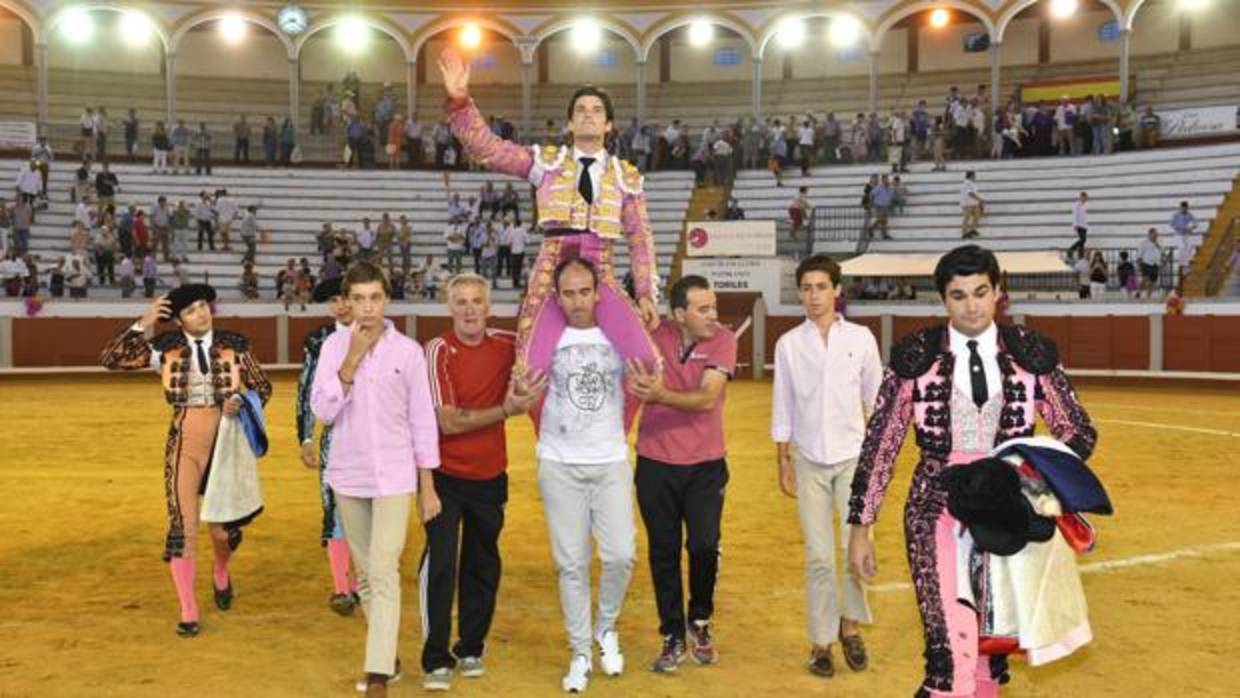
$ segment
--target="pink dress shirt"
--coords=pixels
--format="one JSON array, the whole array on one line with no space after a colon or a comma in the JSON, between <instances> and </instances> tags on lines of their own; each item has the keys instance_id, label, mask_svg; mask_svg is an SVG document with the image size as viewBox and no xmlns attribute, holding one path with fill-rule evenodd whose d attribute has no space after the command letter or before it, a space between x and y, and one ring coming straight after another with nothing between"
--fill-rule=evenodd
<instances>
[{"instance_id":1,"label":"pink dress shirt","mask_svg":"<svg viewBox=\"0 0 1240 698\"><path fill-rule=\"evenodd\" d=\"M422 348L413 340L397 331L390 321L385 321L385 331L355 372L352 388L346 393L338 375L341 366L348 353L352 331L333 332L323 344L312 387L311 408L316 417L332 427L332 445L326 473L327 482L334 491L349 497L374 498L417 492L417 468L434 469L440 465L437 422L430 391L427 367Z\"/></svg>"}]
</instances>

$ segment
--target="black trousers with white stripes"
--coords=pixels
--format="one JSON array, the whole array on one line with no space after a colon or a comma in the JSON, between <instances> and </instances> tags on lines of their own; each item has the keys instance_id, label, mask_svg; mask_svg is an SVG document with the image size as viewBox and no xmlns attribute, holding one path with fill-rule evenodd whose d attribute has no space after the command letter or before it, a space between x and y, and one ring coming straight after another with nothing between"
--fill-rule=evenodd
<instances>
[{"instance_id":1,"label":"black trousers with white stripes","mask_svg":"<svg viewBox=\"0 0 1240 698\"><path fill-rule=\"evenodd\" d=\"M439 668L454 667L457 658L482 656L486 637L492 622L502 566L497 542L504 524L504 507L507 500L508 479L505 473L493 479L480 481L463 479L435 471L434 476L435 487L442 506L441 513L425 525L426 543L419 570L421 615L424 643L421 660L423 670L429 673ZM451 649L453 599L459 593L458 626L459 640Z\"/></svg>"}]
</instances>

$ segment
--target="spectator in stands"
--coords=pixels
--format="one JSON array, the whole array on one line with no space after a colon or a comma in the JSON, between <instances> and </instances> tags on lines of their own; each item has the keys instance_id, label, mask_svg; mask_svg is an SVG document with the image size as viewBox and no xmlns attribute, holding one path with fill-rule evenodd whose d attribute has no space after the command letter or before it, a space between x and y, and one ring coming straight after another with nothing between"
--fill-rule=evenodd
<instances>
[{"instance_id":1,"label":"spectator in stands","mask_svg":"<svg viewBox=\"0 0 1240 698\"><path fill-rule=\"evenodd\" d=\"M1114 130L1116 139L1113 151L1130 151L1136 148L1134 135L1136 124L1136 115L1134 107L1130 102L1126 104L1117 104L1115 110L1115 126Z\"/></svg>"},{"instance_id":2,"label":"spectator in stands","mask_svg":"<svg viewBox=\"0 0 1240 698\"><path fill-rule=\"evenodd\" d=\"M651 168L651 161L653 149L652 137L652 130L650 126L642 126L633 137L631 145L632 157L633 164L638 167L639 171L645 173Z\"/></svg>"},{"instance_id":3,"label":"spectator in stands","mask_svg":"<svg viewBox=\"0 0 1240 698\"><path fill-rule=\"evenodd\" d=\"M95 123L94 112L91 107L85 107L83 112L79 119L80 140L77 148L78 152L84 159L88 157L93 159L95 155Z\"/></svg>"},{"instance_id":4,"label":"spectator in stands","mask_svg":"<svg viewBox=\"0 0 1240 698\"><path fill-rule=\"evenodd\" d=\"M19 256L26 256L29 247L30 230L34 221L34 207L31 202L24 200L17 200L13 206L10 215L13 232L13 243L12 250Z\"/></svg>"},{"instance_id":5,"label":"spectator in stands","mask_svg":"<svg viewBox=\"0 0 1240 698\"><path fill-rule=\"evenodd\" d=\"M11 211L3 198L0 198L0 257L6 254L13 245L9 238L12 228L12 222Z\"/></svg>"},{"instance_id":6,"label":"spectator in stands","mask_svg":"<svg viewBox=\"0 0 1240 698\"><path fill-rule=\"evenodd\" d=\"M32 149L31 158L40 174L41 182L39 194L45 201L48 197L48 182L51 166L55 159L54 151L49 144L46 136L40 136Z\"/></svg>"},{"instance_id":7,"label":"spectator in stands","mask_svg":"<svg viewBox=\"0 0 1240 698\"><path fill-rule=\"evenodd\" d=\"M885 141L885 134L876 112L871 112L865 124L866 132L866 142L868 158L871 162L880 162L883 160Z\"/></svg>"},{"instance_id":8,"label":"spectator in stands","mask_svg":"<svg viewBox=\"0 0 1240 698\"><path fill-rule=\"evenodd\" d=\"M211 164L212 135L204 122L200 122L200 128L193 136L192 142L195 156L194 165L196 175L201 175L204 171L209 177L212 173Z\"/></svg>"},{"instance_id":9,"label":"spectator in stands","mask_svg":"<svg viewBox=\"0 0 1240 698\"><path fill-rule=\"evenodd\" d=\"M399 169L405 153L405 120L402 114L396 112L388 122L386 128L384 149L388 157L389 168L393 170Z\"/></svg>"},{"instance_id":10,"label":"spectator in stands","mask_svg":"<svg viewBox=\"0 0 1240 698\"><path fill-rule=\"evenodd\" d=\"M732 169L734 150L730 140L730 132L725 132L724 136L716 139L711 147L712 164L711 171L715 186L726 187L730 186L733 178Z\"/></svg>"},{"instance_id":11,"label":"spectator in stands","mask_svg":"<svg viewBox=\"0 0 1240 698\"><path fill-rule=\"evenodd\" d=\"M903 173L908 171L907 166L909 157L907 151L907 125L902 111L895 111L891 117L888 124L889 142L890 148L888 160L891 165L893 172Z\"/></svg>"},{"instance_id":12,"label":"spectator in stands","mask_svg":"<svg viewBox=\"0 0 1240 698\"><path fill-rule=\"evenodd\" d=\"M158 267L154 250L149 250L143 260L142 267L142 275L144 292L144 297L149 298L153 298L158 280Z\"/></svg>"},{"instance_id":13,"label":"spectator in stands","mask_svg":"<svg viewBox=\"0 0 1240 698\"><path fill-rule=\"evenodd\" d=\"M788 212L791 228L790 234L792 238L796 238L799 231L805 223L811 209L811 204L808 197L808 188L805 186L800 186L797 194L789 205Z\"/></svg>"},{"instance_id":14,"label":"spectator in stands","mask_svg":"<svg viewBox=\"0 0 1240 698\"><path fill-rule=\"evenodd\" d=\"M75 172L74 188L71 192L71 201L80 203L89 201L93 193L93 182L91 172L91 161L88 159L84 159L81 165Z\"/></svg>"},{"instance_id":15,"label":"spectator in stands","mask_svg":"<svg viewBox=\"0 0 1240 698\"><path fill-rule=\"evenodd\" d=\"M914 151L911 156L912 161L923 159L928 150L929 143L933 125L927 107L926 100L920 100L911 113L909 127L912 134L912 140Z\"/></svg>"},{"instance_id":16,"label":"spectator in stands","mask_svg":"<svg viewBox=\"0 0 1240 698\"><path fill-rule=\"evenodd\" d=\"M335 126L341 115L340 108L340 100L336 92L334 83L328 83L325 87L322 97L323 108L320 132L329 135L333 135Z\"/></svg>"},{"instance_id":17,"label":"spectator in stands","mask_svg":"<svg viewBox=\"0 0 1240 698\"><path fill-rule=\"evenodd\" d=\"M724 220L728 221L745 220L745 212L736 198L733 195L729 200L727 208L725 209Z\"/></svg>"},{"instance_id":18,"label":"spectator in stands","mask_svg":"<svg viewBox=\"0 0 1240 698\"><path fill-rule=\"evenodd\" d=\"M1139 147L1145 149L1157 147L1160 139L1161 119L1154 111L1153 106L1147 106L1144 112L1140 117L1138 122L1139 128Z\"/></svg>"},{"instance_id":19,"label":"spectator in stands","mask_svg":"<svg viewBox=\"0 0 1240 698\"><path fill-rule=\"evenodd\" d=\"M1179 210L1172 216L1170 224L1176 249L1176 264L1180 271L1180 276L1184 276L1191 264L1192 260L1201 241L1201 235L1197 232L1198 221L1190 211L1188 201L1181 201Z\"/></svg>"},{"instance_id":20,"label":"spectator in stands","mask_svg":"<svg viewBox=\"0 0 1240 698\"><path fill-rule=\"evenodd\" d=\"M242 218L240 226L240 236L245 248L245 252L242 260L251 263L255 263L256 259L256 250L259 234L257 218L257 205L251 205L246 208L246 211Z\"/></svg>"},{"instance_id":21,"label":"spectator in stands","mask_svg":"<svg viewBox=\"0 0 1240 698\"><path fill-rule=\"evenodd\" d=\"M488 180L481 185L477 199L478 203L478 215L486 217L493 221L499 214L500 210L500 194L494 190L494 186L492 181Z\"/></svg>"},{"instance_id":22,"label":"spectator in stands","mask_svg":"<svg viewBox=\"0 0 1240 698\"><path fill-rule=\"evenodd\" d=\"M680 119L674 119L672 123L665 129L661 136L663 142L662 147L666 155L660 165L660 169L667 169L683 166L686 148L683 139Z\"/></svg>"},{"instance_id":23,"label":"spectator in stands","mask_svg":"<svg viewBox=\"0 0 1240 698\"><path fill-rule=\"evenodd\" d=\"M105 107L101 105L96 109L94 120L94 126L96 146L95 158L102 163L107 162L107 148L110 125Z\"/></svg>"},{"instance_id":24,"label":"spectator in stands","mask_svg":"<svg viewBox=\"0 0 1240 698\"><path fill-rule=\"evenodd\" d=\"M842 144L843 128L833 112L828 112L822 124L822 144L821 151L823 159L830 163L838 162L839 158L839 151Z\"/></svg>"},{"instance_id":25,"label":"spectator in stands","mask_svg":"<svg viewBox=\"0 0 1240 698\"><path fill-rule=\"evenodd\" d=\"M211 251L215 251L215 211L209 194L205 190L200 192L200 197L194 209L194 216L197 226L197 250L203 251L204 237Z\"/></svg>"},{"instance_id":26,"label":"spectator in stands","mask_svg":"<svg viewBox=\"0 0 1240 698\"><path fill-rule=\"evenodd\" d=\"M28 202L34 205L39 195L41 186L41 180L37 162L32 159L20 166L16 181L17 200Z\"/></svg>"},{"instance_id":27,"label":"spectator in stands","mask_svg":"<svg viewBox=\"0 0 1240 698\"><path fill-rule=\"evenodd\" d=\"M286 260L286 266L277 272L275 279L275 284L276 298L283 299L286 289L291 293L295 292L295 280L297 272L296 261L293 257Z\"/></svg>"},{"instance_id":28,"label":"spectator in stands","mask_svg":"<svg viewBox=\"0 0 1240 698\"><path fill-rule=\"evenodd\" d=\"M809 176L814 153L814 144L815 132L809 121L807 120L801 122L798 132L797 149L803 178Z\"/></svg>"},{"instance_id":29,"label":"spectator in stands","mask_svg":"<svg viewBox=\"0 0 1240 698\"><path fill-rule=\"evenodd\" d=\"M935 117L931 134L932 150L934 165L931 171L938 172L946 171L946 153L948 133L948 128L943 117Z\"/></svg>"},{"instance_id":30,"label":"spectator in stands","mask_svg":"<svg viewBox=\"0 0 1240 698\"><path fill-rule=\"evenodd\" d=\"M216 228L219 233L224 251L231 251L231 231L238 214L238 208L229 196L227 189L217 189L214 193L214 207L216 215L215 222Z\"/></svg>"},{"instance_id":31,"label":"spectator in stands","mask_svg":"<svg viewBox=\"0 0 1240 698\"><path fill-rule=\"evenodd\" d=\"M87 298L87 288L91 278L89 266L84 256L80 253L75 251L68 256L66 266L66 283L69 288L70 298Z\"/></svg>"},{"instance_id":32,"label":"spectator in stands","mask_svg":"<svg viewBox=\"0 0 1240 698\"><path fill-rule=\"evenodd\" d=\"M364 217L362 221L362 229L357 235L357 258L364 261L373 261L376 251L377 235L368 217Z\"/></svg>"},{"instance_id":33,"label":"spectator in stands","mask_svg":"<svg viewBox=\"0 0 1240 698\"><path fill-rule=\"evenodd\" d=\"M469 223L467 238L468 236L469 248L474 264L474 274L482 275L482 252L485 245L487 234L487 228L480 218L475 218Z\"/></svg>"},{"instance_id":34,"label":"spectator in stands","mask_svg":"<svg viewBox=\"0 0 1240 698\"><path fill-rule=\"evenodd\" d=\"M234 163L239 164L243 162L247 164L250 162L250 141L252 130L245 114L242 114L237 122L233 125L233 132L235 141L234 148Z\"/></svg>"},{"instance_id":35,"label":"spectator in stands","mask_svg":"<svg viewBox=\"0 0 1240 698\"><path fill-rule=\"evenodd\" d=\"M118 219L116 231L118 246L121 255L128 257L134 256L134 238L133 233L137 210L136 206L131 205L124 210Z\"/></svg>"},{"instance_id":36,"label":"spectator in stands","mask_svg":"<svg viewBox=\"0 0 1240 698\"><path fill-rule=\"evenodd\" d=\"M178 262L187 262L189 246L191 213L184 200L179 200L171 218L173 247L173 261L174 265Z\"/></svg>"},{"instance_id":37,"label":"spectator in stands","mask_svg":"<svg viewBox=\"0 0 1240 698\"><path fill-rule=\"evenodd\" d=\"M17 297L21 294L22 283L25 267L14 250L9 250L4 256L4 260L0 262L0 285L2 283L6 297Z\"/></svg>"},{"instance_id":38,"label":"spectator in stands","mask_svg":"<svg viewBox=\"0 0 1240 698\"><path fill-rule=\"evenodd\" d=\"M906 206L908 201L909 193L906 184L902 181L900 176L896 175L893 179L892 184L892 191L893 197L892 202L893 212L897 215L904 215Z\"/></svg>"},{"instance_id":39,"label":"spectator in stands","mask_svg":"<svg viewBox=\"0 0 1240 698\"><path fill-rule=\"evenodd\" d=\"M49 273L48 290L50 295L54 298L63 298L65 290L65 261L64 257L58 257L56 264ZM0 265L4 264L0 261Z\"/></svg>"},{"instance_id":40,"label":"spectator in stands","mask_svg":"<svg viewBox=\"0 0 1240 698\"><path fill-rule=\"evenodd\" d=\"M279 136L280 154L280 158L281 164L288 166L292 164L297 146L296 134L296 130L292 123L291 119L286 117L282 123Z\"/></svg>"},{"instance_id":41,"label":"spectator in stands","mask_svg":"<svg viewBox=\"0 0 1240 698\"><path fill-rule=\"evenodd\" d=\"M783 187L782 173L788 162L788 154L787 143L783 134L783 127L777 118L769 133L768 158L768 168L774 176L778 187Z\"/></svg>"},{"instance_id":42,"label":"spectator in stands","mask_svg":"<svg viewBox=\"0 0 1240 698\"><path fill-rule=\"evenodd\" d=\"M243 264L243 269L239 283L239 287L242 295L245 299L254 300L259 299L259 278L257 273L255 272L253 263L248 261Z\"/></svg>"},{"instance_id":43,"label":"spectator in stands","mask_svg":"<svg viewBox=\"0 0 1240 698\"><path fill-rule=\"evenodd\" d=\"M888 230L888 223L891 209L894 198L894 193L888 175L882 175L881 179L871 192L871 200L874 212L874 220L873 227L866 233L872 237L875 230L880 230L883 240L891 240Z\"/></svg>"},{"instance_id":44,"label":"spectator in stands","mask_svg":"<svg viewBox=\"0 0 1240 698\"><path fill-rule=\"evenodd\" d=\"M114 205L116 192L119 188L119 182L117 176L111 172L108 163L104 161L101 171L95 176L96 209L101 213L108 207Z\"/></svg>"},{"instance_id":45,"label":"spectator in stands","mask_svg":"<svg viewBox=\"0 0 1240 698\"><path fill-rule=\"evenodd\" d=\"M976 232L984 213L984 200L977 189L975 172L971 170L966 172L960 194L960 205L962 213L961 231L963 237L968 237L970 232Z\"/></svg>"},{"instance_id":46,"label":"spectator in stands","mask_svg":"<svg viewBox=\"0 0 1240 698\"><path fill-rule=\"evenodd\" d=\"M422 135L422 125L417 119L415 114L410 113L403 123L403 134L405 146L407 167L412 168L421 167L422 163L424 145Z\"/></svg>"},{"instance_id":47,"label":"spectator in stands","mask_svg":"<svg viewBox=\"0 0 1240 698\"><path fill-rule=\"evenodd\" d=\"M895 295L895 300L916 300L917 295L916 290L910 279L906 277L900 281L896 288Z\"/></svg>"},{"instance_id":48,"label":"spectator in stands","mask_svg":"<svg viewBox=\"0 0 1240 698\"><path fill-rule=\"evenodd\" d=\"M454 274L462 271L462 262L468 244L466 224L459 218L452 217L444 232L445 247L447 255L447 265Z\"/></svg>"},{"instance_id":49,"label":"spectator in stands","mask_svg":"<svg viewBox=\"0 0 1240 698\"><path fill-rule=\"evenodd\" d=\"M1091 153L1095 155L1109 154L1112 149L1112 129L1114 122L1114 111L1104 95L1096 95L1092 97L1088 117L1088 121L1091 131Z\"/></svg>"},{"instance_id":50,"label":"spectator in stands","mask_svg":"<svg viewBox=\"0 0 1240 698\"><path fill-rule=\"evenodd\" d=\"M497 279L511 274L511 232L514 225L510 217L505 216L495 228L494 232L496 239L497 250L495 272L495 278Z\"/></svg>"},{"instance_id":51,"label":"spectator in stands","mask_svg":"<svg viewBox=\"0 0 1240 698\"><path fill-rule=\"evenodd\" d=\"M392 262L392 255L393 247L396 236L396 227L388 212L383 212L376 233L376 256L381 266L390 266Z\"/></svg>"},{"instance_id":52,"label":"spectator in stands","mask_svg":"<svg viewBox=\"0 0 1240 698\"><path fill-rule=\"evenodd\" d=\"M145 214L143 210L137 209L134 214L133 225L134 257L140 257L145 255L147 251L153 249L151 243Z\"/></svg>"},{"instance_id":53,"label":"spectator in stands","mask_svg":"<svg viewBox=\"0 0 1240 698\"><path fill-rule=\"evenodd\" d=\"M482 267L482 276L490 281L492 288L497 288L497 270L498 246L497 235L493 224L488 221L483 224L485 232L481 253Z\"/></svg>"},{"instance_id":54,"label":"spectator in stands","mask_svg":"<svg viewBox=\"0 0 1240 698\"><path fill-rule=\"evenodd\" d=\"M175 261L172 264L171 274L172 274L171 284L174 288L182 286L188 283L189 276L183 265L179 262Z\"/></svg>"},{"instance_id":55,"label":"spectator in stands","mask_svg":"<svg viewBox=\"0 0 1240 698\"><path fill-rule=\"evenodd\" d=\"M500 198L498 210L501 217L506 218L510 216L517 222L520 223L520 216L519 195L511 182L507 182Z\"/></svg>"},{"instance_id":56,"label":"spectator in stands","mask_svg":"<svg viewBox=\"0 0 1240 698\"><path fill-rule=\"evenodd\" d=\"M855 163L865 162L868 158L868 126L864 114L858 113L851 124L849 136L849 161Z\"/></svg>"},{"instance_id":57,"label":"spectator in stands","mask_svg":"<svg viewBox=\"0 0 1240 698\"><path fill-rule=\"evenodd\" d=\"M452 141L452 136L449 128L446 122L440 121L436 125L432 131L432 139L435 150L434 168L442 170L445 166L445 157Z\"/></svg>"},{"instance_id":58,"label":"spectator in stands","mask_svg":"<svg viewBox=\"0 0 1240 698\"><path fill-rule=\"evenodd\" d=\"M117 273L123 299L132 297L135 287L135 269L133 259L128 255L123 255L117 269Z\"/></svg>"},{"instance_id":59,"label":"spectator in stands","mask_svg":"<svg viewBox=\"0 0 1240 698\"><path fill-rule=\"evenodd\" d=\"M1072 224L1079 240L1067 249L1067 255L1072 256L1083 256L1087 242L1088 228L1088 219L1087 215L1088 203L1088 192L1082 191L1072 206Z\"/></svg>"},{"instance_id":60,"label":"spectator in stands","mask_svg":"<svg viewBox=\"0 0 1240 698\"><path fill-rule=\"evenodd\" d=\"M122 122L126 153L129 162L134 162L136 158L136 151L139 134L140 122L136 114L135 109L129 108L127 118Z\"/></svg>"},{"instance_id":61,"label":"spectator in stands","mask_svg":"<svg viewBox=\"0 0 1240 698\"><path fill-rule=\"evenodd\" d=\"M402 271L408 274L411 264L411 259L413 231L407 216L403 214L399 218L399 227L397 233L397 240L401 262Z\"/></svg>"},{"instance_id":62,"label":"spectator in stands","mask_svg":"<svg viewBox=\"0 0 1240 698\"><path fill-rule=\"evenodd\" d=\"M386 146L388 142L390 124L397 118L394 100L392 96L390 83L385 83L380 98L375 102L372 111L375 127L381 140L379 145Z\"/></svg>"},{"instance_id":63,"label":"spectator in stands","mask_svg":"<svg viewBox=\"0 0 1240 698\"><path fill-rule=\"evenodd\" d=\"M1076 144L1074 133L1078 112L1075 106L1067 94L1061 96L1059 104L1056 108L1054 115L1055 129L1055 136L1054 143L1058 153L1062 155L1074 155L1079 154Z\"/></svg>"},{"instance_id":64,"label":"spectator in stands","mask_svg":"<svg viewBox=\"0 0 1240 698\"><path fill-rule=\"evenodd\" d=\"M192 135L182 119L178 121L171 134L171 140L173 148L173 173L178 174L184 171L187 175L190 169L189 156Z\"/></svg>"},{"instance_id":65,"label":"spectator in stands","mask_svg":"<svg viewBox=\"0 0 1240 698\"><path fill-rule=\"evenodd\" d=\"M264 154L264 161L266 166L270 167L274 166L276 162L279 144L279 134L273 117L268 117L265 122L262 134L262 142Z\"/></svg>"},{"instance_id":66,"label":"spectator in stands","mask_svg":"<svg viewBox=\"0 0 1240 698\"><path fill-rule=\"evenodd\" d=\"M525 250L528 240L528 225L517 220L511 225L507 235L511 250L511 255L509 265L510 276L514 289L524 289L524 275Z\"/></svg>"},{"instance_id":67,"label":"spectator in stands","mask_svg":"<svg viewBox=\"0 0 1240 698\"><path fill-rule=\"evenodd\" d=\"M171 261L170 250L171 237L170 228L172 217L172 210L165 196L159 196L156 205L153 209L150 217L154 238L153 249L157 247L160 251L165 262Z\"/></svg>"},{"instance_id":68,"label":"spectator in stands","mask_svg":"<svg viewBox=\"0 0 1240 698\"><path fill-rule=\"evenodd\" d=\"M1090 277L1091 275L1090 264L1083 253L1074 258L1070 258L1072 268L1076 272L1078 279L1078 297L1081 299L1090 299Z\"/></svg>"},{"instance_id":69,"label":"spectator in stands","mask_svg":"<svg viewBox=\"0 0 1240 698\"><path fill-rule=\"evenodd\" d=\"M1120 288L1124 290L1126 297L1131 298L1139 287L1138 275L1134 266L1130 259L1128 251L1120 251L1119 256L1120 262L1117 267L1117 275Z\"/></svg>"},{"instance_id":70,"label":"spectator in stands","mask_svg":"<svg viewBox=\"0 0 1240 698\"><path fill-rule=\"evenodd\" d=\"M1089 278L1090 298L1100 298L1104 297L1108 283L1108 271L1107 264L1100 250L1094 249L1090 255L1089 270L1090 274Z\"/></svg>"},{"instance_id":71,"label":"spectator in stands","mask_svg":"<svg viewBox=\"0 0 1240 698\"><path fill-rule=\"evenodd\" d=\"M169 172L168 160L169 154L173 149L172 144L163 122L159 120L156 124L152 139L152 173L161 174Z\"/></svg>"}]
</instances>

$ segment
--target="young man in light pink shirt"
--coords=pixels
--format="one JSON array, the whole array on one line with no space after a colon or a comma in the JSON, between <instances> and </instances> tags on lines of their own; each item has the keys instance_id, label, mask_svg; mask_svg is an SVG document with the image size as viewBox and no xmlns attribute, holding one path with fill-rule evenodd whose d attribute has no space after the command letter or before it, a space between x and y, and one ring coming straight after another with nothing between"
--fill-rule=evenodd
<instances>
[{"instance_id":1,"label":"young man in light pink shirt","mask_svg":"<svg viewBox=\"0 0 1240 698\"><path fill-rule=\"evenodd\" d=\"M795 274L806 321L783 335L776 343L774 389L771 433L777 447L780 487L786 495L797 498L806 551L807 611L811 650L809 671L825 678L834 675L831 647L839 639L847 665L856 672L866 668L867 658L858 625L871 622L871 613L861 583L845 574L842 610L837 602L833 517L839 516L843 541L848 539L847 515L851 486L865 433L867 415L873 408L882 376L882 365L875 336L865 327L847 321L834 310L837 296L842 292L840 267L827 255L815 255L800 262Z\"/></svg>"},{"instance_id":2,"label":"young man in light pink shirt","mask_svg":"<svg viewBox=\"0 0 1240 698\"><path fill-rule=\"evenodd\" d=\"M652 373L636 362L629 362L632 392L645 403L636 448L638 456L635 480L639 505L649 538L649 559L663 644L651 670L661 673L674 672L689 653L697 664L715 664L718 658L711 631L714 592L717 575L721 517L728 475L723 429L723 409L726 384L735 371L737 340L732 332L719 324L716 296L705 277L688 274L672 286L670 293L671 319L663 321L652 337L661 356L662 370ZM681 545L687 548L689 560L689 593L687 622L681 573ZM691 644L686 652L686 633Z\"/></svg>"},{"instance_id":3,"label":"young man in light pink shirt","mask_svg":"<svg viewBox=\"0 0 1240 698\"><path fill-rule=\"evenodd\" d=\"M325 476L337 499L337 504L358 579L358 589L368 623L364 682L358 685L369 696L386 696L387 683L400 676L396 650L400 619L400 585L399 560L405 544L411 494L416 493L423 523L438 515L441 506L435 492L431 471L439 466L438 429L422 347L396 330L382 315L391 292L389 282L379 267L362 261L349 268L341 290L352 310L354 322L349 332L335 332L324 342L313 382L311 405L314 414L333 429L332 455Z\"/></svg>"}]
</instances>

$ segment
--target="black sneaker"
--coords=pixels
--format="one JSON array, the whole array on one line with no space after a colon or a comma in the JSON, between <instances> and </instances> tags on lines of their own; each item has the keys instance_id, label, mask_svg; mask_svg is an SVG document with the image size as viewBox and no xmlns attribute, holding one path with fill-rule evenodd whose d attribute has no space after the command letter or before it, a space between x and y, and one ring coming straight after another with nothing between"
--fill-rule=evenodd
<instances>
[{"instance_id":1,"label":"black sneaker","mask_svg":"<svg viewBox=\"0 0 1240 698\"><path fill-rule=\"evenodd\" d=\"M223 589L213 588L215 604L219 610L226 611L230 609L233 599L233 588L230 580L227 586Z\"/></svg>"},{"instance_id":2,"label":"black sneaker","mask_svg":"<svg viewBox=\"0 0 1240 698\"><path fill-rule=\"evenodd\" d=\"M177 635L184 638L192 638L197 636L200 631L200 624L195 620L194 622L182 622L178 623L176 630Z\"/></svg>"},{"instance_id":3,"label":"black sneaker","mask_svg":"<svg viewBox=\"0 0 1240 698\"><path fill-rule=\"evenodd\" d=\"M357 602L354 595L349 593L338 593L331 596L329 602L329 606L333 611L342 616L351 616L354 612Z\"/></svg>"},{"instance_id":4,"label":"black sneaker","mask_svg":"<svg viewBox=\"0 0 1240 698\"><path fill-rule=\"evenodd\" d=\"M834 676L835 671L830 647L823 648L819 647L814 647L811 652L808 668L811 673L817 676L828 678Z\"/></svg>"},{"instance_id":5,"label":"black sneaker","mask_svg":"<svg viewBox=\"0 0 1240 698\"><path fill-rule=\"evenodd\" d=\"M668 634L664 638L661 653L652 664L652 670L656 673L672 673L676 671L681 663L685 662L686 652L684 640Z\"/></svg>"}]
</instances>

